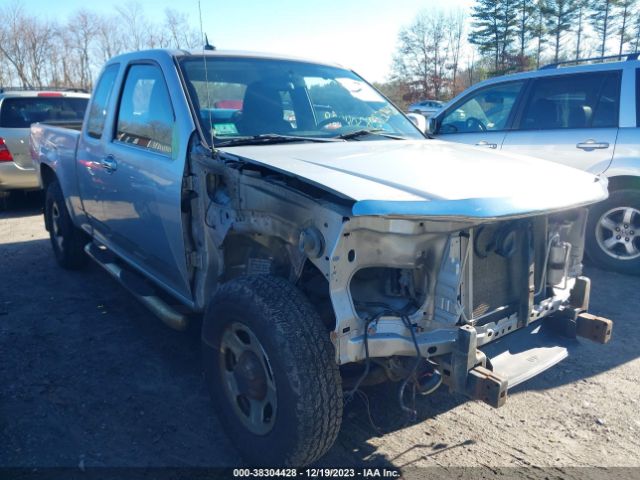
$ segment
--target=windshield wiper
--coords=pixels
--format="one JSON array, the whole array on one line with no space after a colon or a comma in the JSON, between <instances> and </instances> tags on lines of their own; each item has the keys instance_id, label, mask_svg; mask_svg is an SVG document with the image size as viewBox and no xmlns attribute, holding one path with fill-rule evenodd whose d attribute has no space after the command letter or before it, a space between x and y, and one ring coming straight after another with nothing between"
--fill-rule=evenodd
<instances>
[{"instance_id":1,"label":"windshield wiper","mask_svg":"<svg viewBox=\"0 0 640 480\"><path fill-rule=\"evenodd\" d=\"M406 137L395 135L388 133L384 130L380 129L361 129L350 132L336 136L335 139L341 139L345 140L358 138L358 137L370 135L382 136L388 138L398 140L402 140L406 139Z\"/></svg>"},{"instance_id":2,"label":"windshield wiper","mask_svg":"<svg viewBox=\"0 0 640 480\"><path fill-rule=\"evenodd\" d=\"M343 141L342 139L334 138L311 137L290 135L286 135L271 133L269 134L264 134L234 138L220 141L215 143L215 147L231 146L254 145L272 144L292 142L314 142L318 143L329 142Z\"/></svg>"}]
</instances>

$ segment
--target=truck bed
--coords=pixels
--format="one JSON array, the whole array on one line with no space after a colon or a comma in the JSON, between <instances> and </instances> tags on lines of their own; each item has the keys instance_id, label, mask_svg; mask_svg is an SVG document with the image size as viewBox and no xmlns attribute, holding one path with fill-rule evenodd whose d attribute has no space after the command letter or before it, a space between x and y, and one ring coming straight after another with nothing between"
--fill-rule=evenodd
<instances>
[{"instance_id":1,"label":"truck bed","mask_svg":"<svg viewBox=\"0 0 640 480\"><path fill-rule=\"evenodd\" d=\"M75 122L54 123L56 124L36 123L31 126L30 140L31 156L35 167L40 173L38 178L42 179L41 172L44 164L55 173L65 194L73 195L75 191L76 154L80 133L81 126Z\"/></svg>"}]
</instances>

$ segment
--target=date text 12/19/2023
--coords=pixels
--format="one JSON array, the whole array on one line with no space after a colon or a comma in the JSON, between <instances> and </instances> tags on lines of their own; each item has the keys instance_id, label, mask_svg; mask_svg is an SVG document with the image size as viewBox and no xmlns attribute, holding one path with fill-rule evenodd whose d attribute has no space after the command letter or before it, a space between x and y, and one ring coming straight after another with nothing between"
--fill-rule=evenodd
<instances>
[{"instance_id":1,"label":"date text 12/19/2023","mask_svg":"<svg viewBox=\"0 0 640 480\"><path fill-rule=\"evenodd\" d=\"M233 478L258 478L256 477L269 478L277 477L286 478L399 478L402 472L398 469L386 468L279 468L239 468L233 469Z\"/></svg>"}]
</instances>

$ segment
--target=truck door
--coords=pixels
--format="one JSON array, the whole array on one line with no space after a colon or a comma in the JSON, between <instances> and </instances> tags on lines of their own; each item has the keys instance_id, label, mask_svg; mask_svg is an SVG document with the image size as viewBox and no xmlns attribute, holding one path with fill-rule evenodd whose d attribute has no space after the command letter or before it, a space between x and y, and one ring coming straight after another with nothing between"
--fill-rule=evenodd
<instances>
[{"instance_id":1,"label":"truck door","mask_svg":"<svg viewBox=\"0 0 640 480\"><path fill-rule=\"evenodd\" d=\"M173 105L161 66L155 62L131 63L125 72L117 107L110 141L105 144L104 161L109 172L102 200L104 212L104 232L106 245L180 298L189 300L191 296L186 261L181 212L181 192L189 135L179 134Z\"/></svg>"},{"instance_id":2,"label":"truck door","mask_svg":"<svg viewBox=\"0 0 640 480\"><path fill-rule=\"evenodd\" d=\"M493 149L500 149L508 127L512 119L514 109L525 81L510 81L486 87L470 93L438 116L437 137L442 140L463 143Z\"/></svg>"},{"instance_id":3,"label":"truck door","mask_svg":"<svg viewBox=\"0 0 640 480\"><path fill-rule=\"evenodd\" d=\"M612 160L618 132L618 123L621 70L594 72L538 78L534 80L518 119L514 123L514 127L507 134L503 144L503 150L553 161L598 174L606 170Z\"/></svg>"},{"instance_id":4,"label":"truck door","mask_svg":"<svg viewBox=\"0 0 640 480\"><path fill-rule=\"evenodd\" d=\"M111 64L105 68L98 82L91 101L77 151L77 164L76 168L80 195L88 221L95 231L103 231L104 211L102 201L109 183L110 171L105 161L103 136L113 90L120 66L119 64Z\"/></svg>"}]
</instances>

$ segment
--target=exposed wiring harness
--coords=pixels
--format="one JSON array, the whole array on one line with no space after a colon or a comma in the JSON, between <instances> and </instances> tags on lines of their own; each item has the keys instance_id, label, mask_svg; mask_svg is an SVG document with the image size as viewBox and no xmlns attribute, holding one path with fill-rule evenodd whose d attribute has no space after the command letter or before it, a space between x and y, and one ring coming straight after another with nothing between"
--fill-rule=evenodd
<instances>
[{"instance_id":1,"label":"exposed wiring harness","mask_svg":"<svg viewBox=\"0 0 640 480\"><path fill-rule=\"evenodd\" d=\"M414 363L410 371L403 380L399 389L398 396L399 402L401 409L409 415L411 421L415 421L417 417L417 413L415 406L416 386L414 381L412 392L412 398L413 408L408 407L405 402L404 395L407 385L412 378L416 381L416 373L422 359L415 331L416 326L412 324L407 313L393 309L393 308L383 303L371 302L363 302L364 306L382 308L382 310L365 320L364 332L365 364L365 368L353 387L345 395L345 405L351 401L356 393L361 393L360 386L370 372L371 361L369 347L368 343L369 339L368 332L371 325L376 322L382 317L386 315L392 315L400 317L404 325L410 332L416 354ZM370 413L368 398L365 402L367 409L370 422L374 429L380 433L382 432L374 423ZM427 393L435 390L439 384L438 385Z\"/></svg>"},{"instance_id":2,"label":"exposed wiring harness","mask_svg":"<svg viewBox=\"0 0 640 480\"><path fill-rule=\"evenodd\" d=\"M412 392L412 402L413 408L407 407L404 401L404 391L410 379L414 378L422 358L420 352L415 333L415 328L406 314L400 317L404 324L410 331L416 352L416 359L410 373L406 376L401 385L398 393L400 406L403 411L409 414L411 421L415 421L417 417L417 412L415 408L415 403L416 387L414 382Z\"/></svg>"},{"instance_id":3,"label":"exposed wiring harness","mask_svg":"<svg viewBox=\"0 0 640 480\"><path fill-rule=\"evenodd\" d=\"M345 405L350 402L364 380L370 372L371 359L370 358L368 340L368 331L371 324L378 321L382 316L388 312L384 310L365 320L364 333L365 361L365 368L363 372L356 382L353 388L345 393Z\"/></svg>"}]
</instances>

